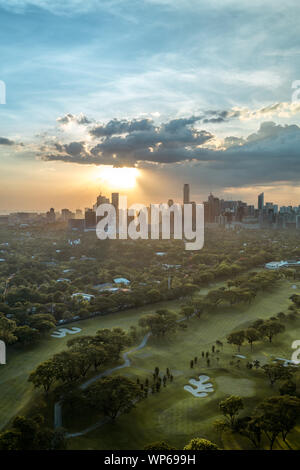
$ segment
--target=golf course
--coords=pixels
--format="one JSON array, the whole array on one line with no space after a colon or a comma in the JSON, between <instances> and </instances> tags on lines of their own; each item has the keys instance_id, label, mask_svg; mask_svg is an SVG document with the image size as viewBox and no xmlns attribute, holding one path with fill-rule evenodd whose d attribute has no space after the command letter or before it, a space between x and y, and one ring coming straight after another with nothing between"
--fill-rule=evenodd
<instances>
[{"instance_id":1,"label":"golf course","mask_svg":"<svg viewBox=\"0 0 300 470\"><path fill-rule=\"evenodd\" d=\"M63 426L68 433L81 433L82 435L69 439L68 449L141 449L151 441L166 440L176 447L180 448L193 437L201 436L215 441L218 439L212 425L214 421L220 417L219 402L230 395L238 395L243 398L246 411L254 406L261 400L270 395L270 385L261 371L247 369L245 365L247 361L259 360L263 364L268 362L273 356L290 359L292 352L291 345L293 341L299 338L300 319L286 323L286 331L276 337L272 343L262 342L255 344L252 352L248 344L243 345L240 352L246 358L238 360L235 356L238 352L235 346L227 344L226 337L230 332L246 327L257 318L268 319L281 311L286 312L291 302L288 298L294 293L300 293L300 284L296 289L292 289L294 282L282 278L274 288L259 293L251 304L221 305L213 314L213 322L210 313L205 314L200 318L191 318L186 329L164 339L150 338L143 348L130 354L130 365L117 373L135 380L150 379L156 366L163 374L167 367L171 370L174 380L155 394L140 402L129 414L121 415L114 424L109 422L101 426L95 426L102 418L96 414L88 415L83 412L69 413L63 409ZM28 376L37 365L66 348L66 343L72 337L68 334L62 338L46 337L36 346L24 349L21 355L16 347L9 349L6 366L0 368L0 428L6 426L13 417L30 409L35 401L39 403L42 393L34 390L32 384L28 382ZM66 328L76 326L82 330L75 336L95 334L100 328L112 328L117 326L126 329L137 324L141 315L154 312L159 308L166 308L178 313L182 305L180 301L169 301L123 312L81 321L66 326ZM194 396L183 388L193 379L199 381L199 375L207 375L214 390L203 397ZM234 439L225 432L220 443L225 448L247 448L249 442L240 437ZM201 355L202 351L211 351L212 346L217 340L222 341L224 345L218 354L210 355L210 366ZM53 427L53 403L49 403L48 413L49 420ZM197 363L191 369L190 360L198 357ZM294 436L298 429L289 436L292 448ZM92 424L96 427L93 431L85 432ZM209 289L201 289L200 295L206 294ZM216 283L213 287L220 287L223 283Z\"/></svg>"}]
</instances>

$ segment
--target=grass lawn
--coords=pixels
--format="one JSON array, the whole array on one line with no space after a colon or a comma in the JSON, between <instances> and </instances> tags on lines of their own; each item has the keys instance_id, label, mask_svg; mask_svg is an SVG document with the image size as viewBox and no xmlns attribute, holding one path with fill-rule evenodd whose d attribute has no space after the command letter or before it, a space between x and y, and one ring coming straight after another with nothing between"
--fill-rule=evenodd
<instances>
[{"instance_id":1,"label":"grass lawn","mask_svg":"<svg viewBox=\"0 0 300 470\"><path fill-rule=\"evenodd\" d=\"M39 364L53 355L65 349L67 341L74 336L68 335L64 338L57 339L52 338L50 334L36 345L27 348L9 347L7 353L7 364L0 366L0 429L4 427L9 421L13 417L26 407L33 396L33 387L28 381L28 377L31 371L35 369ZM153 305L112 314L81 321L64 326L68 328L75 326L83 329L78 335L84 335L95 334L98 329L105 328L120 327L127 329L132 325L136 324L140 316L148 312L152 312L161 307L167 307L175 311L179 309L179 303L176 301L158 303Z\"/></svg>"},{"instance_id":2,"label":"grass lawn","mask_svg":"<svg viewBox=\"0 0 300 470\"><path fill-rule=\"evenodd\" d=\"M247 440L237 435L225 434L221 441L212 429L212 424L219 416L219 402L228 396L234 394L243 396L245 404L244 414L248 412L263 398L271 395L270 387L262 371L248 370L245 366L247 360L258 359L262 362L267 362L272 355L290 358L292 353L291 342L300 337L300 319L285 322L288 331L274 339L274 343L270 344L265 342L254 345L252 353L248 345L242 346L241 353L248 359L241 359L240 365L229 365L237 351L225 342L226 335L236 328L241 329L257 318L268 318L280 311L286 311L290 303L288 299L295 291L290 287L294 283L284 280L275 289L259 294L252 304L232 307L222 306L212 314L190 320L188 329L165 341L150 340L145 348L131 355L132 367L122 370L121 374L134 378L139 377L141 381L148 377L151 383L153 370L157 365L163 373L169 367L174 376L174 382L140 403L130 414L119 417L115 424L107 424L83 436L72 438L69 443L70 449L141 449L148 443L163 439L180 449L193 437L205 437L214 441L223 447L229 449L252 448ZM197 379L200 374L208 375L215 391L204 398L196 398L183 388L191 378ZM79 431L96 422L99 417L92 415L88 423L86 415L84 421L73 412L71 416L64 416L64 423L69 431ZM208 369L205 359L200 359L201 351L211 351L211 346L218 339L224 341L224 349L219 353L219 363L214 355L210 354L211 364ZM292 447L297 446L298 433L294 432L290 438ZM194 369L190 369L190 361L198 355L198 364Z\"/></svg>"},{"instance_id":3,"label":"grass lawn","mask_svg":"<svg viewBox=\"0 0 300 470\"><path fill-rule=\"evenodd\" d=\"M66 349L66 343L72 336L68 335L64 338L57 339L53 338L49 335L36 345L25 348L9 347L7 353L7 364L0 366L0 430L17 414L26 409L30 402L34 402L37 398L37 394L33 392L32 384L28 383L28 376L39 364L62 350ZM127 310L120 313L116 313L76 322L69 325L65 325L66 328L74 326L82 328L82 331L77 335L84 335L95 334L98 329L105 328L120 327L126 329L137 323L139 317L143 314L153 312L159 308L168 308L177 311L180 309L180 302L176 300L172 301L162 302L140 308ZM220 287L226 284L226 280L218 283L213 283L210 288L204 288L200 290L201 294L205 295L211 287Z\"/></svg>"},{"instance_id":4,"label":"grass lawn","mask_svg":"<svg viewBox=\"0 0 300 470\"><path fill-rule=\"evenodd\" d=\"M257 318L267 318L281 311L286 311L290 303L289 296L300 291L291 289L293 282L282 280L275 289L259 294L252 304L232 307L220 306L216 312L198 319L190 320L188 329L165 341L150 341L145 348L131 355L132 366L121 371L121 375L151 379L154 366L159 366L162 372L169 366L174 376L174 382L142 402L128 415L121 416L114 425L108 424L88 434L69 440L70 449L137 449L152 441L164 439L180 448L192 437L200 435L216 441L216 437L212 430L212 423L219 415L218 404L221 399L231 394L238 394L244 397L246 406L251 408L261 398L271 394L267 383L260 373L246 369L241 362L240 368L228 366L232 356L236 351L225 343L224 337L235 328L240 328ZM71 335L61 339L47 337L37 345L22 351L12 348L8 351L7 365L0 367L0 428L4 426L18 413L23 412L35 402L37 407L42 400L42 393L34 392L31 384L27 381L29 373L40 363L66 347L66 343ZM77 322L73 325L82 328L81 334L93 334L100 328L122 327L126 329L137 323L139 317L143 314L154 311L163 306L176 311L180 309L180 301L171 301ZM254 346L252 357L248 345L242 348L241 353L252 359L267 360L271 354L291 358L291 341L299 338L300 320L293 323L287 322L288 331L276 339L274 345L264 344ZM196 398L183 389L191 377L198 379L199 373L209 375L215 391L205 398ZM210 350L216 339L223 340L224 348L220 355L219 363L211 357L211 367L207 368L205 360L199 360L196 368L190 370L189 363L195 356L201 357L201 351ZM64 424L69 431L80 431L97 421L98 417L81 416L74 413L73 416L64 416ZM228 448L244 448L248 444L235 437L223 436L223 447ZM50 424L53 414L53 406L47 406ZM202 289L200 294L205 294L208 289Z\"/></svg>"}]
</instances>

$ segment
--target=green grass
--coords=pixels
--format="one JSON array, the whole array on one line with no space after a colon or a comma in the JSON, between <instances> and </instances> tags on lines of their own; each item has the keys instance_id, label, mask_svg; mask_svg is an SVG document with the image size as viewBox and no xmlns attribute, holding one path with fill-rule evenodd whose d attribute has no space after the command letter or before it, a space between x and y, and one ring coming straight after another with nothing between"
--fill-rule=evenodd
<instances>
[{"instance_id":1,"label":"green grass","mask_svg":"<svg viewBox=\"0 0 300 470\"><path fill-rule=\"evenodd\" d=\"M272 291L261 293L251 305L231 307L221 307L214 313L199 319L190 320L188 329L165 341L152 341L142 350L132 355L132 366L120 372L134 378L151 378L155 366L159 366L163 372L168 366L174 374L174 382L169 384L158 393L151 396L142 402L128 415L121 416L115 424L108 424L86 435L71 439L70 449L142 449L147 443L163 439L180 448L193 437L200 436L216 441L225 448L230 449L249 448L249 441L235 435L225 435L221 443L212 428L213 421L220 416L219 409L219 401L232 394L242 395L245 403L244 413L249 413L258 402L273 393L262 371L248 370L245 366L246 360L241 360L240 368L228 365L236 351L232 346L225 344L225 336L235 328L241 328L258 318L267 318L281 311L286 311L290 302L288 298L293 293L290 281L283 281ZM294 322L285 322L287 331L276 338L272 344L264 342L256 344L252 353L248 345L243 346L241 352L248 360L258 359L265 362L273 355L291 358L291 342L299 337L300 318ZM196 398L183 389L191 377L197 378L200 374L209 375L216 391L205 398ZM211 357L211 367L207 368L206 361L202 359L194 369L190 369L189 362L196 356L201 357L201 351L210 350L216 339L224 340L224 346L219 363ZM74 415L67 417L68 430L76 431L82 430L82 424ZM97 422L97 416L92 416L89 424Z\"/></svg>"},{"instance_id":2,"label":"green grass","mask_svg":"<svg viewBox=\"0 0 300 470\"><path fill-rule=\"evenodd\" d=\"M65 349L67 341L74 336L68 335L64 338L58 339L52 338L50 334L37 344L27 348L9 347L7 353L7 364L0 366L0 430L17 414L22 410L26 410L30 403L34 403L37 395L33 391L32 384L28 383L28 376L39 364L57 353ZM137 324L139 318L142 314L153 312L159 308L165 307L179 312L181 301L173 300L175 301L162 302L139 308L126 310L120 313L116 313L76 322L69 325L65 325L66 328L74 326L82 328L82 331L75 336L95 334L98 329L105 328L112 328L117 326L126 329L133 325ZM225 282L219 282L212 285L214 287L219 287L225 284ZM204 287L200 292L204 295L209 289Z\"/></svg>"},{"instance_id":3,"label":"green grass","mask_svg":"<svg viewBox=\"0 0 300 470\"><path fill-rule=\"evenodd\" d=\"M53 338L49 335L35 345L27 348L9 347L7 353L7 364L0 366L0 429L4 427L9 421L13 417L28 405L29 401L32 399L33 389L32 384L28 383L28 377L31 371L35 369L39 364L53 355L65 349L67 341L74 336L68 335L64 338L59 339ZM132 309L122 312L80 321L69 325L65 325L66 328L74 326L82 328L82 331L75 336L84 335L95 334L98 329L105 328L120 327L127 329L132 325L136 324L140 316L164 306L171 308L175 311L179 308L178 301L160 303L136 309Z\"/></svg>"},{"instance_id":4,"label":"green grass","mask_svg":"<svg viewBox=\"0 0 300 470\"><path fill-rule=\"evenodd\" d=\"M212 429L212 423L219 415L219 401L231 394L240 394L245 399L246 411L251 409L261 399L271 394L269 387L261 372L250 371L241 363L240 368L228 366L236 350L225 343L224 337L234 329L244 327L257 318L267 318L287 309L290 304L289 296L296 292L290 288L293 282L284 280L272 290L259 294L251 305L230 306L220 306L215 312L198 319L190 319L188 329L165 341L150 341L144 349L132 355L132 366L121 371L122 375L151 379L154 367L158 365L163 372L168 366L174 374L174 382L142 402L128 415L121 416L115 424L108 424L86 435L69 440L70 449L140 449L150 442L165 439L180 449L192 437L199 436L218 441ZM34 392L31 384L27 381L29 373L41 362L67 347L66 343L70 336L61 339L47 338L34 347L21 352L17 348L9 350L7 365L0 367L0 427L5 426L14 415L25 411L35 403L43 407L43 400L40 392ZM139 317L143 314L164 306L176 311L180 309L181 301L172 301L78 322L73 325L83 328L81 334L93 334L100 328L122 327L126 329L137 323ZM289 358L291 354L291 344L294 339L299 339L299 320L293 323L287 322L288 331L275 339L274 344L265 343L255 345L252 355L249 345L242 347L241 353L252 359L265 360L273 354ZM216 391L205 398L196 398L183 389L191 377L197 378L200 373L209 375ZM207 368L205 360L200 361L195 369L190 369L189 362L196 356L200 358L202 350L209 350L216 339L224 340L224 348L220 356L220 362L211 359L211 368ZM69 431L79 431L97 421L98 416L80 416L73 412L73 416L64 416L64 423ZM219 442L225 448L246 448L250 445L238 436L229 435ZM52 415L52 404L45 409L51 423ZM202 289L201 293L205 294L207 290Z\"/></svg>"}]
</instances>

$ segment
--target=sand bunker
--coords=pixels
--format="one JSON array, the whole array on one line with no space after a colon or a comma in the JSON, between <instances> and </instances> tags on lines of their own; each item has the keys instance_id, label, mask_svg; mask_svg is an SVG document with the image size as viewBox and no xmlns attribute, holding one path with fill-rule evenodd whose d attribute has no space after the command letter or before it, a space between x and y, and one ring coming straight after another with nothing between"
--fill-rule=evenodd
<instances>
[{"instance_id":1,"label":"sand bunker","mask_svg":"<svg viewBox=\"0 0 300 470\"><path fill-rule=\"evenodd\" d=\"M208 396L208 393L210 393L214 391L212 384L206 382L210 379L209 376L204 375L200 375L198 381L194 379L190 379L188 382L196 388L194 388L188 385L184 386L184 390L188 391L196 397L204 397Z\"/></svg>"},{"instance_id":2,"label":"sand bunker","mask_svg":"<svg viewBox=\"0 0 300 470\"><path fill-rule=\"evenodd\" d=\"M53 332L53 334L51 334L52 337L57 338L62 338L66 336L66 334L76 334L80 332L81 330L82 329L77 327L73 327L71 328L61 328Z\"/></svg>"}]
</instances>

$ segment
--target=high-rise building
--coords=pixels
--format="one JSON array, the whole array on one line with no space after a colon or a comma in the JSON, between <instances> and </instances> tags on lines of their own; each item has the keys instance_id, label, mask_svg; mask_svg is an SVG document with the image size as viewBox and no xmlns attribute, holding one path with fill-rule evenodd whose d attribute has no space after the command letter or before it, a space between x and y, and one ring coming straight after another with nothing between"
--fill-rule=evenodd
<instances>
[{"instance_id":1,"label":"high-rise building","mask_svg":"<svg viewBox=\"0 0 300 470\"><path fill-rule=\"evenodd\" d=\"M264 193L262 193L258 195L258 209L259 211L263 211L264 205Z\"/></svg>"},{"instance_id":2,"label":"high-rise building","mask_svg":"<svg viewBox=\"0 0 300 470\"><path fill-rule=\"evenodd\" d=\"M48 211L46 215L47 221L49 223L54 223L56 219L56 216L54 208L51 208L50 211Z\"/></svg>"},{"instance_id":3,"label":"high-rise building","mask_svg":"<svg viewBox=\"0 0 300 470\"><path fill-rule=\"evenodd\" d=\"M94 210L92 209L86 209L85 212L85 228L88 229L95 228L96 224L96 214Z\"/></svg>"},{"instance_id":4,"label":"high-rise building","mask_svg":"<svg viewBox=\"0 0 300 470\"><path fill-rule=\"evenodd\" d=\"M72 219L72 212L68 209L62 209L61 214L62 220L64 221L68 221L71 217Z\"/></svg>"},{"instance_id":5,"label":"high-rise building","mask_svg":"<svg viewBox=\"0 0 300 470\"><path fill-rule=\"evenodd\" d=\"M114 206L116 211L118 211L119 207L119 193L112 193L111 198L111 202L113 206Z\"/></svg>"},{"instance_id":6,"label":"high-rise building","mask_svg":"<svg viewBox=\"0 0 300 470\"><path fill-rule=\"evenodd\" d=\"M189 184L184 184L183 191L183 204L189 204L190 202L190 188Z\"/></svg>"},{"instance_id":7,"label":"high-rise building","mask_svg":"<svg viewBox=\"0 0 300 470\"><path fill-rule=\"evenodd\" d=\"M219 198L214 197L211 193L208 197L208 205L206 211L207 211L207 215L206 222L209 222L214 223L216 218L216 217L220 215L220 202Z\"/></svg>"},{"instance_id":8,"label":"high-rise building","mask_svg":"<svg viewBox=\"0 0 300 470\"><path fill-rule=\"evenodd\" d=\"M107 197L100 194L97 198L97 204L96 202L97 207L102 204L108 204L110 202L108 197L107 199Z\"/></svg>"}]
</instances>

